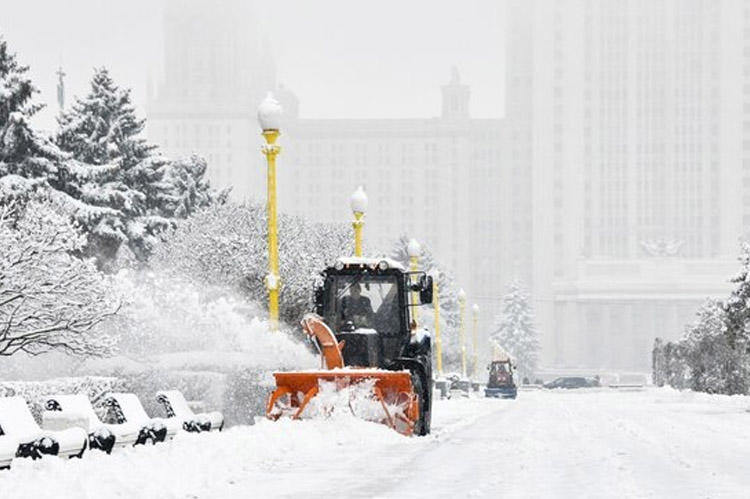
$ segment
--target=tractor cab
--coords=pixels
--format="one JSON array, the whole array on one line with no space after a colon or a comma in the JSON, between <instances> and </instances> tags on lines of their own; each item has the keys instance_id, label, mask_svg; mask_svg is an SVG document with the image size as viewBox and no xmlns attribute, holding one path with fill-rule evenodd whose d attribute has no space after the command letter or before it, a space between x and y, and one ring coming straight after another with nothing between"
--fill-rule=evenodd
<instances>
[{"instance_id":1,"label":"tractor cab","mask_svg":"<svg viewBox=\"0 0 750 499\"><path fill-rule=\"evenodd\" d=\"M323 271L321 281L315 292L316 311L326 322L339 340L343 340L345 346L342 351L345 365L350 366L388 368L399 358L414 357L421 343L426 341L427 345L421 345L429 350L429 337L411 328L416 313L415 307L432 301L432 279L423 272L408 272L397 262L387 259L345 258Z\"/></svg>"}]
</instances>

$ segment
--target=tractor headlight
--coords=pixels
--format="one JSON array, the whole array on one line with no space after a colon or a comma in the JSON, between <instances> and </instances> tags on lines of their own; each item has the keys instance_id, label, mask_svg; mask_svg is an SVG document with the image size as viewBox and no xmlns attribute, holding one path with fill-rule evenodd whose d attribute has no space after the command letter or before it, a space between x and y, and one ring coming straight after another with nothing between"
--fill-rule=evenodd
<instances>
[{"instance_id":1,"label":"tractor headlight","mask_svg":"<svg viewBox=\"0 0 750 499\"><path fill-rule=\"evenodd\" d=\"M387 261L383 260L378 263L378 268L380 271L384 271L388 269L389 267L389 265Z\"/></svg>"},{"instance_id":2,"label":"tractor headlight","mask_svg":"<svg viewBox=\"0 0 750 499\"><path fill-rule=\"evenodd\" d=\"M344 269L344 265L343 261L339 260L337 260L334 266L335 270L340 271Z\"/></svg>"}]
</instances>

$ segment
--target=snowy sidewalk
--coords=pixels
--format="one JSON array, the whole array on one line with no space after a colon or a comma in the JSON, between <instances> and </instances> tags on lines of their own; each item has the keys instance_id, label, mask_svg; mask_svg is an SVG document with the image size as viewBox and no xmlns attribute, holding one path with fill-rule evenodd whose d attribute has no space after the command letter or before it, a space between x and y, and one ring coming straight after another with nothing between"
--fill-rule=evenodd
<instances>
[{"instance_id":1,"label":"snowy sidewalk","mask_svg":"<svg viewBox=\"0 0 750 499\"><path fill-rule=\"evenodd\" d=\"M750 486L750 415L748 398L711 396L662 390L638 392L594 391L544 392L521 392L517 401L474 399L436 402L432 436L408 439L384 427L346 417L336 421L262 421L253 427L236 427L220 434L183 435L162 446L134 448L108 456L90 452L81 460L46 459L40 462L16 462L13 470L0 472L0 497L169 498L312 497L697 497L746 497Z\"/></svg>"}]
</instances>

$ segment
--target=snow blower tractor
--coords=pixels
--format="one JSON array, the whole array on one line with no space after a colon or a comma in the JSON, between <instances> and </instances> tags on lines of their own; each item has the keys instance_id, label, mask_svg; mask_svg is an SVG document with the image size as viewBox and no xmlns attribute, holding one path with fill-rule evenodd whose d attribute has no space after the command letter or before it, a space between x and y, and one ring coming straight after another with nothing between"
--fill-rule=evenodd
<instances>
[{"instance_id":1,"label":"snow blower tractor","mask_svg":"<svg viewBox=\"0 0 750 499\"><path fill-rule=\"evenodd\" d=\"M513 378L513 367L510 359L504 359L502 360L495 360L488 366L489 372L489 377L484 397L505 398L515 399L517 396L517 387Z\"/></svg>"},{"instance_id":2,"label":"snow blower tractor","mask_svg":"<svg viewBox=\"0 0 750 499\"><path fill-rule=\"evenodd\" d=\"M348 409L357 416L385 424L405 435L427 435L430 431L432 396L431 339L426 331L417 327L415 316L416 306L432 303L432 278L423 272L410 272L392 259L342 258L332 267L325 269L315 289L315 313L307 314L301 322L302 327L321 355L321 369L313 371L274 372L276 388L269 397L266 416L274 420L285 416L300 420L313 405L319 411L331 394L357 388L369 398L369 406L347 401Z\"/></svg>"}]
</instances>

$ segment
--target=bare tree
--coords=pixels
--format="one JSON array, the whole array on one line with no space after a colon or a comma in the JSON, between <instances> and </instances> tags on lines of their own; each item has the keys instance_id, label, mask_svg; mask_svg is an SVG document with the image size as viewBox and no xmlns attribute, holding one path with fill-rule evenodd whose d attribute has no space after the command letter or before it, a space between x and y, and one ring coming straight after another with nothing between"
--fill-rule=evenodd
<instances>
[{"instance_id":1,"label":"bare tree","mask_svg":"<svg viewBox=\"0 0 750 499\"><path fill-rule=\"evenodd\" d=\"M110 294L104 278L96 269L93 263L76 258L73 253L81 248L85 241L68 219L59 213L53 204L34 201L14 211L13 206L0 207L0 356L9 356L19 352L35 355L52 350L61 350L70 354L100 356L111 353L114 343L113 338L96 327L103 320L117 312L119 306Z\"/></svg>"}]
</instances>

